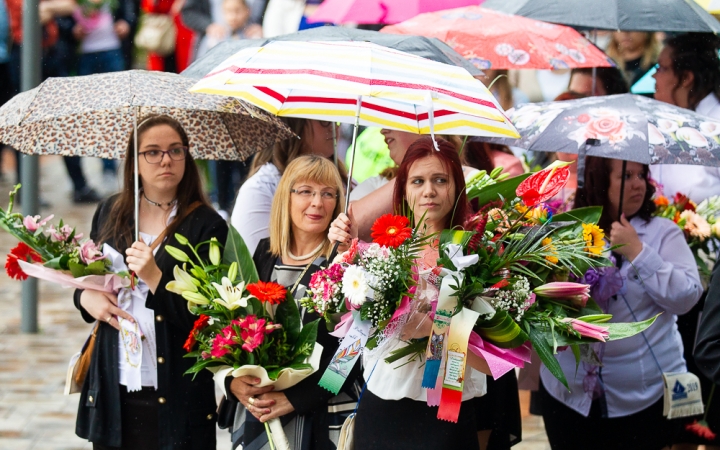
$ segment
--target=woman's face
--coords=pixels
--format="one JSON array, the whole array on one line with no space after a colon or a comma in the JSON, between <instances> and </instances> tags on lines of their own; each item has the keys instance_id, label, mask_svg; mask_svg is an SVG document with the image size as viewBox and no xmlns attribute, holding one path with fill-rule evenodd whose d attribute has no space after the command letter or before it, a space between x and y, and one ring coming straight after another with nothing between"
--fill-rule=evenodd
<instances>
[{"instance_id":1,"label":"woman's face","mask_svg":"<svg viewBox=\"0 0 720 450\"><path fill-rule=\"evenodd\" d=\"M688 103L688 96L689 92L682 88L680 78L674 71L672 62L672 52L669 47L665 47L661 52L658 58L658 67L656 73L652 76L655 80L655 90L654 99L678 106L687 107Z\"/></svg>"},{"instance_id":2,"label":"woman's face","mask_svg":"<svg viewBox=\"0 0 720 450\"><path fill-rule=\"evenodd\" d=\"M425 215L425 220L434 231L438 231L447 226L449 219L449 215L455 207L456 188L450 172L444 167L439 158L431 155L414 162L410 168L405 188L405 199L412 210L417 222Z\"/></svg>"},{"instance_id":3,"label":"woman's face","mask_svg":"<svg viewBox=\"0 0 720 450\"><path fill-rule=\"evenodd\" d=\"M417 134L408 132L386 129L382 129L381 132L389 149L391 158L395 163L396 165L400 165L410 145L422 136Z\"/></svg>"},{"instance_id":4,"label":"woman's face","mask_svg":"<svg viewBox=\"0 0 720 450\"><path fill-rule=\"evenodd\" d=\"M301 235L309 235L313 236L326 234L337 202L337 188L309 181L299 181L293 186L290 198L290 215L293 234L296 238Z\"/></svg>"},{"instance_id":5,"label":"woman's face","mask_svg":"<svg viewBox=\"0 0 720 450\"><path fill-rule=\"evenodd\" d=\"M623 212L626 217L630 217L636 214L642 206L645 198L647 187L645 168L642 164L634 162L627 162L625 174L622 173L622 161L618 160L611 160L611 166L610 181L608 191L608 198L611 211L611 217L617 220L617 215L619 203L622 178L625 177L625 181L623 201Z\"/></svg>"},{"instance_id":6,"label":"woman's face","mask_svg":"<svg viewBox=\"0 0 720 450\"><path fill-rule=\"evenodd\" d=\"M569 84L568 91L586 96L591 96L593 92L592 85L592 76L585 73L578 72L572 74ZM601 96L608 94L599 79L596 79L595 88L595 96Z\"/></svg>"},{"instance_id":7,"label":"woman's face","mask_svg":"<svg viewBox=\"0 0 720 450\"><path fill-rule=\"evenodd\" d=\"M164 192L176 190L184 175L187 153L182 160L173 160L168 153L162 154L161 152L175 151L184 146L181 137L173 128L168 125L163 124L154 126L148 129L140 135L138 165L143 187L146 189ZM162 158L159 163L152 164L147 161L160 156Z\"/></svg>"},{"instance_id":8,"label":"woman's face","mask_svg":"<svg viewBox=\"0 0 720 450\"><path fill-rule=\"evenodd\" d=\"M334 154L333 137L332 127L336 125L328 121L308 120L302 138L307 140L308 145L305 147L305 151L309 154L313 154L327 158L331 158Z\"/></svg>"},{"instance_id":9,"label":"woman's face","mask_svg":"<svg viewBox=\"0 0 720 450\"><path fill-rule=\"evenodd\" d=\"M614 37L618 44L618 46L621 52L637 52L645 48L649 39L649 34L645 32L630 32L620 31L614 33Z\"/></svg>"}]
</instances>

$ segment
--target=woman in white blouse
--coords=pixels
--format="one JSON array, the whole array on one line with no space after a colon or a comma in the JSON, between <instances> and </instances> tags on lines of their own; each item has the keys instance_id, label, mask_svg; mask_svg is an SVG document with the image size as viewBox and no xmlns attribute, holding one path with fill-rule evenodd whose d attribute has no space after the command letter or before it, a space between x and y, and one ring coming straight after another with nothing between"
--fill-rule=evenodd
<instances>
[{"instance_id":1,"label":"woman in white blouse","mask_svg":"<svg viewBox=\"0 0 720 450\"><path fill-rule=\"evenodd\" d=\"M469 368L465 381L458 423L451 423L437 419L438 408L427 406L427 390L421 387L424 368L424 358L405 363L388 364L384 360L385 355L375 353L363 358L367 388L360 402L355 424L354 441L356 450L394 450L427 448L448 449L479 449L473 403L466 401L486 393L485 375ZM435 150L431 137L424 137L415 141L409 148L397 173L393 203L396 211L411 209L415 218L425 217L426 233L437 233L444 229L462 225L469 211L459 156L453 145L437 137L439 151ZM418 271L421 275L420 285L427 296L437 298L437 289L425 274L429 275L438 258L436 244L429 244L417 259ZM342 214L332 223L329 235L330 240L348 244L357 231L346 215ZM401 339L405 340L429 336L432 322L426 315L425 320L415 317L410 318ZM386 344L387 351L407 345L398 338L391 338L395 340Z\"/></svg>"},{"instance_id":2,"label":"woman in white blouse","mask_svg":"<svg viewBox=\"0 0 720 450\"><path fill-rule=\"evenodd\" d=\"M656 322L641 335L600 345L596 351L603 365L595 369L582 363L577 370L572 351L561 352L557 358L567 376L569 391L544 367L541 372L542 411L548 438L553 449L638 449L659 450L671 443L674 425L663 417L663 372L682 372L686 370L681 338L676 326L676 316L690 310L700 297L702 290L694 258L679 227L668 219L653 217L654 205L651 199L655 189L649 182L647 166L629 161L623 174L621 161L588 156L585 169L585 186L577 191L575 206L603 206L600 224L612 246L620 246L616 250L623 286L618 294L600 305L617 322L641 321L658 315ZM625 180L621 217L619 215L620 187L623 176Z\"/></svg>"}]
</instances>

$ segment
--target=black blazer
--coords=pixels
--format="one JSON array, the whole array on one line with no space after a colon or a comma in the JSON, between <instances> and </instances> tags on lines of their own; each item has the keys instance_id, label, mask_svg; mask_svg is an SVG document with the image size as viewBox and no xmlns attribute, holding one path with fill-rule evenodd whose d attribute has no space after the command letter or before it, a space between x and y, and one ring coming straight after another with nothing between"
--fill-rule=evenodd
<instances>
[{"instance_id":1,"label":"black blazer","mask_svg":"<svg viewBox=\"0 0 720 450\"><path fill-rule=\"evenodd\" d=\"M720 384L720 262L715 264L707 293L702 318L698 331L696 344L694 354L695 361L700 371L714 383Z\"/></svg>"},{"instance_id":2,"label":"black blazer","mask_svg":"<svg viewBox=\"0 0 720 450\"><path fill-rule=\"evenodd\" d=\"M155 255L155 260L163 275L155 294L149 293L146 302L148 308L154 310L157 354L159 441L156 448L164 450L202 450L216 447L216 406L212 373L204 370L195 377L182 374L194 364L193 359L183 358L186 353L182 347L197 317L188 311L187 302L181 297L164 289L166 284L173 279L173 269L178 262L163 250L166 243L182 249L174 236L168 236ZM99 445L118 447L122 445L118 348L118 331L102 321L99 328L89 370L81 393L75 434ZM213 209L201 205L182 221L176 231L194 244L216 237L221 242L225 242L228 228L226 223ZM95 239L108 217L111 206L117 197L112 197L99 205L93 218L91 238ZM87 323L95 321L80 304L81 290L76 290L73 301ZM208 247L203 245L198 253L203 260L208 260ZM133 224L129 222L128 229L132 229Z\"/></svg>"}]
</instances>

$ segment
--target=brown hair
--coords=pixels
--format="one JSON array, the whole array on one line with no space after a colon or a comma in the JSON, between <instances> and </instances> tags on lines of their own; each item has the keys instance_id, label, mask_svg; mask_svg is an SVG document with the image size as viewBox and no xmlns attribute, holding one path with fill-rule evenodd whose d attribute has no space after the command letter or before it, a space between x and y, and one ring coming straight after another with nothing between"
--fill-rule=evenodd
<instances>
[{"instance_id":1,"label":"brown hair","mask_svg":"<svg viewBox=\"0 0 720 450\"><path fill-rule=\"evenodd\" d=\"M610 204L608 196L608 192L610 184L611 164L612 159L590 156L585 157L584 187L576 189L574 204L574 208L590 206L600 206L603 208L601 217L598 224L608 234L613 221L611 217ZM652 198L655 193L655 188L650 182L650 178L649 170L647 165L643 165L645 173L646 192L641 208L636 215L648 222L656 208Z\"/></svg>"},{"instance_id":2,"label":"brown hair","mask_svg":"<svg viewBox=\"0 0 720 450\"><path fill-rule=\"evenodd\" d=\"M687 71L694 75L693 85L688 96L688 105L690 110L695 110L702 99L711 93L720 99L720 58L718 58L718 49L720 49L720 39L715 35L708 33L691 33L677 36L666 41L665 45L670 51L674 74L682 81ZM673 92L673 99L678 88L679 84Z\"/></svg>"},{"instance_id":3,"label":"brown hair","mask_svg":"<svg viewBox=\"0 0 720 450\"><path fill-rule=\"evenodd\" d=\"M133 229L135 200L134 193L134 135L131 131L128 141L124 166L123 187L112 206L108 217L99 233L98 243L112 240L117 250L124 254L124 249L131 247L134 237ZM188 207L198 200L204 205L210 207L202 188L202 183L198 170L189 151L185 159L185 171L177 191L177 214L172 222L167 226L167 235L172 236L177 228L179 218L183 218ZM181 124L177 120L165 115L149 115L139 121L137 132L139 147L145 132L154 127L162 125L167 125L177 132L183 145L189 148L189 139ZM142 189L142 177L139 182Z\"/></svg>"},{"instance_id":4,"label":"brown hair","mask_svg":"<svg viewBox=\"0 0 720 450\"><path fill-rule=\"evenodd\" d=\"M304 147L306 142L310 140L312 131L312 127L309 119L286 117L280 117L280 120L288 126L297 137L292 137L288 139L278 142L273 146L265 149L256 154L252 163L249 176L253 175L264 165L269 162L273 164L279 170L282 176L291 161L303 154L311 154L310 149ZM342 179L344 183L347 183L348 177L347 170L342 161L338 161L337 167Z\"/></svg>"},{"instance_id":5,"label":"brown hair","mask_svg":"<svg viewBox=\"0 0 720 450\"><path fill-rule=\"evenodd\" d=\"M336 188L337 196L334 210L329 212L331 220L341 212L345 201L343 186L338 170L330 160L317 155L304 155L294 159L289 165L280 180L271 206L270 223L270 252L278 257L289 253L292 236L292 227L290 214L291 190L297 182L314 182ZM330 240L326 238L322 254L328 257L332 247ZM331 222L330 220L324 234L327 236Z\"/></svg>"}]
</instances>

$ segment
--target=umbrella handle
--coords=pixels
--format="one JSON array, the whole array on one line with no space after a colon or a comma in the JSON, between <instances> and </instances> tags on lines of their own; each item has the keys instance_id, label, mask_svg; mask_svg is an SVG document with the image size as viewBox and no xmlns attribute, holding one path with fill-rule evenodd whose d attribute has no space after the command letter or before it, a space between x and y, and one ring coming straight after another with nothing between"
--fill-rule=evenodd
<instances>
[{"instance_id":1,"label":"umbrella handle","mask_svg":"<svg viewBox=\"0 0 720 450\"><path fill-rule=\"evenodd\" d=\"M326 262L327 262L327 266L325 267L329 267L332 261L334 260L338 253L338 250L340 243L339 241L336 241L328 258Z\"/></svg>"},{"instance_id":2,"label":"umbrella handle","mask_svg":"<svg viewBox=\"0 0 720 450\"><path fill-rule=\"evenodd\" d=\"M627 161L623 160L622 165L620 193L618 211L618 222L622 216L623 212L623 202L625 182L625 174L627 166Z\"/></svg>"}]
</instances>

